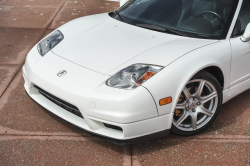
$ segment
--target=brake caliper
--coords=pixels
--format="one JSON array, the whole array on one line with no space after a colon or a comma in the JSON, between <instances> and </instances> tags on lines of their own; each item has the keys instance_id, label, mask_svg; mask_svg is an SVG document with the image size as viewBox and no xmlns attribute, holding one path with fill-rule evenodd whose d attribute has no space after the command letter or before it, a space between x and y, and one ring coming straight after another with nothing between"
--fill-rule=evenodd
<instances>
[{"instance_id":1,"label":"brake caliper","mask_svg":"<svg viewBox=\"0 0 250 166\"><path fill-rule=\"evenodd\" d=\"M175 109L175 113L174 111L175 115L175 116L179 117L181 115L182 111L183 110ZM178 104L179 103L183 101L185 100L183 99L185 99L183 95L181 94L178 100Z\"/></svg>"}]
</instances>

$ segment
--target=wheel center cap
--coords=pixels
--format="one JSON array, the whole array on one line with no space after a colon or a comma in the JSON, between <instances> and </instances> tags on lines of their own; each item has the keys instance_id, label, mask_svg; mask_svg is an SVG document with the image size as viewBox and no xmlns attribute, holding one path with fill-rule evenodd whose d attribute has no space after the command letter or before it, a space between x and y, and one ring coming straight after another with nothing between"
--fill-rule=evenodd
<instances>
[{"instance_id":1,"label":"wheel center cap","mask_svg":"<svg viewBox=\"0 0 250 166\"><path fill-rule=\"evenodd\" d=\"M197 101L193 100L190 100L189 104L188 102L188 107L191 109L195 109L197 106Z\"/></svg>"}]
</instances>

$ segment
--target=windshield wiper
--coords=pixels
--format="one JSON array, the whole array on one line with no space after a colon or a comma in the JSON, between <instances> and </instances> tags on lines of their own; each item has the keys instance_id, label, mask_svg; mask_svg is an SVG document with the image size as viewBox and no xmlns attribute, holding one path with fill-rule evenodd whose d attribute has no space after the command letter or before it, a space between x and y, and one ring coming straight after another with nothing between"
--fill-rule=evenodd
<instances>
[{"instance_id":1,"label":"windshield wiper","mask_svg":"<svg viewBox=\"0 0 250 166\"><path fill-rule=\"evenodd\" d=\"M150 24L134 24L137 26L144 28L153 30L163 32L167 32L173 34L179 35L182 36L187 36L183 34L170 29L168 29L158 26Z\"/></svg>"},{"instance_id":2,"label":"windshield wiper","mask_svg":"<svg viewBox=\"0 0 250 166\"><path fill-rule=\"evenodd\" d=\"M117 13L116 9L114 12L118 15L122 22L124 22L122 18L119 13L118 11Z\"/></svg>"}]
</instances>

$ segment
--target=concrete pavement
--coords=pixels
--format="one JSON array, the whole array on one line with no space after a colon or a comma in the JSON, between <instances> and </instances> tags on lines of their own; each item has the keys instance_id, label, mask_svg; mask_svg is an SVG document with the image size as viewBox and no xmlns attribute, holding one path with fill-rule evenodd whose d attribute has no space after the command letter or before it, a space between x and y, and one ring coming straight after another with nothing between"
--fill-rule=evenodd
<instances>
[{"instance_id":1,"label":"concrete pavement","mask_svg":"<svg viewBox=\"0 0 250 166\"><path fill-rule=\"evenodd\" d=\"M21 68L28 52L41 38L66 22L78 17L111 11L119 6L119 2L95 0L0 0L0 165L83 165L154 165L241 165L243 166L250 165L250 90L245 92L222 106L222 109L216 121L204 132L196 136L190 137L180 137L172 134L168 137L128 146L116 146L86 133L45 110L32 101L26 94L23 87L24 82L22 75Z\"/></svg>"}]
</instances>

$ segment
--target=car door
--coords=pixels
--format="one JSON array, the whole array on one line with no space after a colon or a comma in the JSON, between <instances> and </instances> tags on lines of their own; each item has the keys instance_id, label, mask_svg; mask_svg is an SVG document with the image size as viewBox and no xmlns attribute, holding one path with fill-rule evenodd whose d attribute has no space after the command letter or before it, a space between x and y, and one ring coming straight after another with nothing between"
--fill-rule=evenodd
<instances>
[{"instance_id":1,"label":"car door","mask_svg":"<svg viewBox=\"0 0 250 166\"><path fill-rule=\"evenodd\" d=\"M241 39L240 39L244 32L247 26L250 22L250 0L244 0L235 27L232 37L230 40L232 51L231 73L230 76L230 88L233 94L230 95L236 95L242 92L250 87L250 84L246 82L250 77L250 41L246 42L241 41Z\"/></svg>"}]
</instances>

